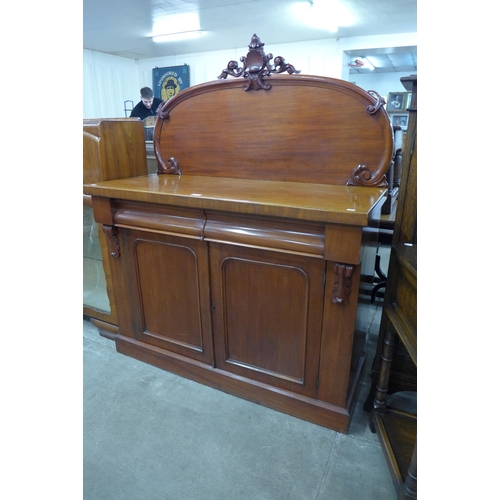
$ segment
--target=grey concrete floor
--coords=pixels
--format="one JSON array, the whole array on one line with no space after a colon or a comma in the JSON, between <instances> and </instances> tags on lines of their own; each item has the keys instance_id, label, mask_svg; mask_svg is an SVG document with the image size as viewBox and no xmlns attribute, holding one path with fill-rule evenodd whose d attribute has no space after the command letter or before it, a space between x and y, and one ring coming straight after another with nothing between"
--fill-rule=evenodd
<instances>
[{"instance_id":1,"label":"grey concrete floor","mask_svg":"<svg viewBox=\"0 0 500 500\"><path fill-rule=\"evenodd\" d=\"M381 302L371 306L368 302L359 304L363 314L363 328L367 333L367 367L354 416L348 434L342 434L204 386L115 352L114 342L100 336L96 328L88 321L83 321L84 365L84 406L83 475L85 500L374 500L396 500L396 494L385 459L377 438L369 429L369 415L362 407L371 383L370 372L380 322Z\"/></svg>"}]
</instances>

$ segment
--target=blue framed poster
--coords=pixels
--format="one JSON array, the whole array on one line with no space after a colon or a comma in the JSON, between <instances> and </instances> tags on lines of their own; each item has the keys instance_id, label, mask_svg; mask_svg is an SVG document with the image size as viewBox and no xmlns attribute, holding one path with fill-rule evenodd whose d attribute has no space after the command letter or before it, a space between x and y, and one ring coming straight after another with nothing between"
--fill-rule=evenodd
<instances>
[{"instance_id":1,"label":"blue framed poster","mask_svg":"<svg viewBox=\"0 0 500 500\"><path fill-rule=\"evenodd\" d=\"M153 79L153 89L154 97L160 98L163 101L167 101L181 90L189 87L189 66L185 63L184 65L159 68L155 67L152 71Z\"/></svg>"}]
</instances>

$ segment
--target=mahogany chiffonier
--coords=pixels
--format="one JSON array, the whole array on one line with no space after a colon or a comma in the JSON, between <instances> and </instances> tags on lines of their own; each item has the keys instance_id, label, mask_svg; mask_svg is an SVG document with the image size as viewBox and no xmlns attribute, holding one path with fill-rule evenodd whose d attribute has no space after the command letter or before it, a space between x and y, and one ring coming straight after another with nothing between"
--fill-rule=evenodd
<instances>
[{"instance_id":1,"label":"mahogany chiffonier","mask_svg":"<svg viewBox=\"0 0 500 500\"><path fill-rule=\"evenodd\" d=\"M358 293L364 264L376 250L378 223L388 187L385 177L393 152L392 128L380 95L339 79L302 75L282 58L266 54L258 36L254 35L241 65L231 60L217 80L187 88L162 105L154 128L154 147L158 162L158 173L87 184L83 191L91 197L95 217L107 234L119 329L115 348L120 352L213 387L341 432L347 433L365 361L365 333L356 329Z\"/></svg>"}]
</instances>

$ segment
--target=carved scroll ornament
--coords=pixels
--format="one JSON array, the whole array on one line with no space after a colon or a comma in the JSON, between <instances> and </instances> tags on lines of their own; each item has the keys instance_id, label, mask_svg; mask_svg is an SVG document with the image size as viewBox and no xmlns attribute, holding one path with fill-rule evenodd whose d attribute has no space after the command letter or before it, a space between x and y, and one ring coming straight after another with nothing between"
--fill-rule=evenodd
<instances>
[{"instance_id":1,"label":"carved scroll ornament","mask_svg":"<svg viewBox=\"0 0 500 500\"><path fill-rule=\"evenodd\" d=\"M367 166L363 164L360 164L352 171L349 179L346 184L347 185L367 187L380 187L385 188L389 186L385 174L380 175L378 171L372 174ZM385 99L376 92L369 89L368 93L377 100L373 105L368 105L366 109L367 113L372 115L378 112L386 103Z\"/></svg>"},{"instance_id":2,"label":"carved scroll ornament","mask_svg":"<svg viewBox=\"0 0 500 500\"><path fill-rule=\"evenodd\" d=\"M369 187L381 187L385 188L389 186L385 174L377 176L373 176L369 169L368 169L366 165L358 165L351 173L350 177L346 184L347 185Z\"/></svg>"},{"instance_id":3,"label":"carved scroll ornament","mask_svg":"<svg viewBox=\"0 0 500 500\"><path fill-rule=\"evenodd\" d=\"M348 303L350 294L351 293L352 283L353 266L351 265L335 263L334 268L335 275L334 280L332 299L332 302L336 304L344 305Z\"/></svg>"},{"instance_id":4,"label":"carved scroll ornament","mask_svg":"<svg viewBox=\"0 0 500 500\"><path fill-rule=\"evenodd\" d=\"M118 232L116 226L107 225L103 224L102 228L108 242L108 246L110 250L110 255L115 258L118 258L120 255L120 249L118 237Z\"/></svg>"},{"instance_id":5,"label":"carved scroll ornament","mask_svg":"<svg viewBox=\"0 0 500 500\"><path fill-rule=\"evenodd\" d=\"M382 105L385 105L386 103L385 99L381 96L375 91L369 89L368 93L373 96L376 100L376 101L374 105L370 105L366 108L368 113L370 114L374 114L381 109Z\"/></svg>"},{"instance_id":6,"label":"carved scroll ornament","mask_svg":"<svg viewBox=\"0 0 500 500\"><path fill-rule=\"evenodd\" d=\"M178 161L173 157L169 158L166 165L162 160L160 155L156 155L158 161L157 170L157 174L181 174Z\"/></svg>"},{"instance_id":7,"label":"carved scroll ornament","mask_svg":"<svg viewBox=\"0 0 500 500\"><path fill-rule=\"evenodd\" d=\"M254 34L248 47L251 49L246 56L241 56L240 61L244 63L243 67L239 67L237 62L233 60L229 62L227 66L218 77L220 79L226 79L228 75L235 77L242 76L248 80L248 85L244 87L244 90L256 90L263 89L268 90L272 85L264 83L263 78L269 76L273 73L281 73L286 72L290 74L301 72L295 69L291 64L287 64L284 58L280 56L274 58L274 66L269 62L273 57L271 53L265 54L263 47L265 44L261 42L258 36Z\"/></svg>"}]
</instances>

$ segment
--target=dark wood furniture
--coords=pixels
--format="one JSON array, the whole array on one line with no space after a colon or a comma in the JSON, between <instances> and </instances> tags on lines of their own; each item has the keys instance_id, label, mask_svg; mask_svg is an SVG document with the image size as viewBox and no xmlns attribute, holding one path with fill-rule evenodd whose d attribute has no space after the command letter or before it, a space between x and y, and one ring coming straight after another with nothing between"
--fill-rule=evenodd
<instances>
[{"instance_id":1,"label":"dark wood furniture","mask_svg":"<svg viewBox=\"0 0 500 500\"><path fill-rule=\"evenodd\" d=\"M83 183L86 184L147 174L147 170L144 137L144 125L136 118L130 119L83 119ZM84 214L84 298L83 313L99 330L102 335L112 339L118 332L118 322L114 289L109 263L109 250L102 229L102 224L98 224L93 217L91 196L83 194Z\"/></svg>"},{"instance_id":2,"label":"dark wood furniture","mask_svg":"<svg viewBox=\"0 0 500 500\"><path fill-rule=\"evenodd\" d=\"M409 111L409 122L404 153L402 178L389 265L384 303L381 320L376 361L374 365L375 392L373 401L372 430L377 432L389 466L399 499L417 499L417 423L416 400L417 338L417 131L417 77L413 76L401 80L406 89L412 92L412 99Z\"/></svg>"},{"instance_id":3,"label":"dark wood furniture","mask_svg":"<svg viewBox=\"0 0 500 500\"><path fill-rule=\"evenodd\" d=\"M402 128L399 126L393 126L394 140L394 152L393 159L387 172L388 190L386 201L382 207L382 214L389 215L394 211L398 196L401 178L402 164L402 156L403 140L404 134Z\"/></svg>"},{"instance_id":4,"label":"dark wood furniture","mask_svg":"<svg viewBox=\"0 0 500 500\"><path fill-rule=\"evenodd\" d=\"M416 398L409 394L396 391L389 395L389 384L392 362L397 358L396 346L403 345L415 366L417 365L417 342L416 338L417 318L416 304L417 284L417 246L406 246L403 242L392 247L384 308L380 331L383 341L383 346L373 407L372 429L377 432L391 472L392 477L400 498L416 498L416 447L417 431Z\"/></svg>"},{"instance_id":5,"label":"dark wood furniture","mask_svg":"<svg viewBox=\"0 0 500 500\"><path fill-rule=\"evenodd\" d=\"M95 218L105 228L118 310L119 335L115 336L118 351L202 383L341 432L347 433L365 360L364 345L366 332L356 330L357 297L363 266L376 250L381 206L385 202L386 184L385 174L393 153L392 129L379 95L344 81L322 77L301 75L281 58L266 54L258 37L253 36L241 68L232 60L217 80L183 90L163 105L155 125L154 146L158 162L158 174L88 184L84 192L92 196Z\"/></svg>"}]
</instances>

